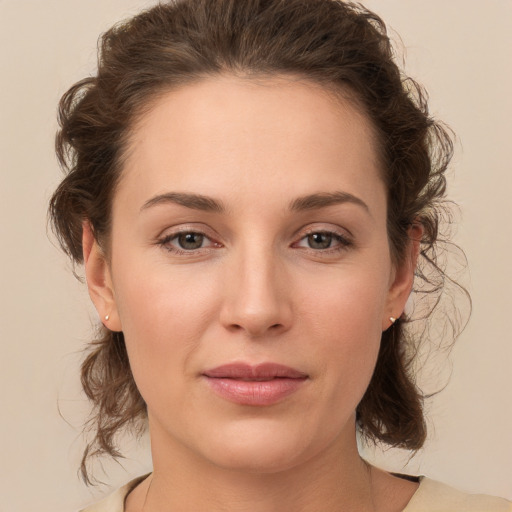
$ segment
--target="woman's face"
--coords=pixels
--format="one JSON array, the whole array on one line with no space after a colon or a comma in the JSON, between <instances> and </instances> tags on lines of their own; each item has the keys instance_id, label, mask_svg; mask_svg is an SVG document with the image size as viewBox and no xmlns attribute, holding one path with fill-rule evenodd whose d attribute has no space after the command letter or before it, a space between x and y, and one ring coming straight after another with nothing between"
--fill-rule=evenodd
<instances>
[{"instance_id":1,"label":"woman's face","mask_svg":"<svg viewBox=\"0 0 512 512\"><path fill-rule=\"evenodd\" d=\"M386 190L381 180L369 122L349 102L336 99L320 87L303 81L281 78L252 80L227 76L204 80L167 93L159 98L135 126L123 174L114 199L110 263L106 265L95 245L86 258L90 292L102 316L109 314L108 328L123 331L136 384L147 404L154 451L192 456L219 466L257 471L276 471L295 466L333 448L344 449L354 444L355 410L369 383L376 361L382 331L390 326L389 316L399 317L411 286L412 270L393 268L386 230Z\"/></svg>"}]
</instances>

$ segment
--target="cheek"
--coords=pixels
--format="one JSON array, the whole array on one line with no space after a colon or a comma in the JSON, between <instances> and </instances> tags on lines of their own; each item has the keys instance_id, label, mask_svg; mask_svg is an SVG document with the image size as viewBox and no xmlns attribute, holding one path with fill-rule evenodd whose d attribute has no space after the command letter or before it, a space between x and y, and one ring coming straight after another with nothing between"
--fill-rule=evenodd
<instances>
[{"instance_id":1,"label":"cheek","mask_svg":"<svg viewBox=\"0 0 512 512\"><path fill-rule=\"evenodd\" d=\"M322 287L315 287L305 298L302 316L304 320L304 329L310 331L313 342L310 347L315 359L322 362L321 372L328 383L334 402L338 401L343 397L345 401L349 394L353 406L356 406L370 381L378 354L381 337L381 319L385 309L387 282L382 276L366 272L360 273L355 269L337 283L333 278Z\"/></svg>"},{"instance_id":2,"label":"cheek","mask_svg":"<svg viewBox=\"0 0 512 512\"><path fill-rule=\"evenodd\" d=\"M304 315L306 314L309 322L315 324L316 329L323 330L332 335L339 335L350 340L364 342L368 337L373 338L376 334L380 339L381 325L387 299L388 287L388 276L386 272L373 271L369 268L359 268L353 266L336 273L302 279L303 283L298 285L302 288Z\"/></svg>"},{"instance_id":3,"label":"cheek","mask_svg":"<svg viewBox=\"0 0 512 512\"><path fill-rule=\"evenodd\" d=\"M213 313L214 305L212 299L214 295L208 283L196 284L190 278L190 274L181 273L174 268L172 274L168 267L155 265L126 265L127 257L116 268L116 302L121 321L127 349L133 374L143 397L148 401L165 389L179 389L178 376L186 375L187 362L199 347L207 322ZM130 268L138 268L138 273L131 272Z\"/></svg>"}]
</instances>

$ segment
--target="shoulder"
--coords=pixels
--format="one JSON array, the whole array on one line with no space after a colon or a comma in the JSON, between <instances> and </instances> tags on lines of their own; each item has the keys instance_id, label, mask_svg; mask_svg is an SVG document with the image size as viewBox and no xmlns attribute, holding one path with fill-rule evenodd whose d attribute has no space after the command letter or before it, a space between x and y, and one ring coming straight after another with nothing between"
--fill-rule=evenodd
<instances>
[{"instance_id":1,"label":"shoulder","mask_svg":"<svg viewBox=\"0 0 512 512\"><path fill-rule=\"evenodd\" d=\"M145 479L149 475L145 475L137 478L129 482L104 499L80 511L81 512L124 512L124 504L127 496L135 487Z\"/></svg>"},{"instance_id":2,"label":"shoulder","mask_svg":"<svg viewBox=\"0 0 512 512\"><path fill-rule=\"evenodd\" d=\"M469 494L455 489L449 486L428 478L421 477L420 484L416 492L403 512L454 512L458 511L471 512L512 512L512 502L505 499L479 494Z\"/></svg>"}]
</instances>

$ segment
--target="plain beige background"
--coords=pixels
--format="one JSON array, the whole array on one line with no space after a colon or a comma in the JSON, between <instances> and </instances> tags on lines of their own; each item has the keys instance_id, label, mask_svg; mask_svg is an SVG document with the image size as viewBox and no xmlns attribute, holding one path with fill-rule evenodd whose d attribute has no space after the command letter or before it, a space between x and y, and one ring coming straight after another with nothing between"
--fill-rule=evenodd
<instances>
[{"instance_id":1,"label":"plain beige background","mask_svg":"<svg viewBox=\"0 0 512 512\"><path fill-rule=\"evenodd\" d=\"M56 103L68 86L94 70L96 37L114 22L154 3L142 0L0 0L0 207L1 211L0 382L2 413L0 424L0 512L39 510L57 512L75 510L108 491L108 486L90 491L79 482L76 472L83 446L79 431L88 407L79 391L78 368L81 352L95 318L83 286L74 280L64 257L50 244L45 233L46 203L60 176L53 154ZM456 240L464 247L470 263L470 287L475 305L472 320L453 351L453 372L449 387L430 404L430 436L426 447L403 469L404 455L393 453L369 455L397 470L425 474L463 488L512 498L512 412L511 385L512 337L509 329L512 310L511 146L512 92L512 2L508 0L369 0L364 3L379 13L401 36L405 44L408 72L425 84L431 95L432 111L454 128L460 138L451 181L451 195L462 207L462 219ZM132 446L125 470L114 464L105 464L109 483L115 486L150 469L146 439L139 450Z\"/></svg>"}]
</instances>

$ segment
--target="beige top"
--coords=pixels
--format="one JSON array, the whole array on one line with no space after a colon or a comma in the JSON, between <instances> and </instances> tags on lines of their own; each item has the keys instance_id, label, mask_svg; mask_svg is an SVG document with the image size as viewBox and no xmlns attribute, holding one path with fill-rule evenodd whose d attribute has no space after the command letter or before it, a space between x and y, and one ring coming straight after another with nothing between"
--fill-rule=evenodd
<instances>
[{"instance_id":1,"label":"beige top","mask_svg":"<svg viewBox=\"0 0 512 512\"><path fill-rule=\"evenodd\" d=\"M504 499L480 494L468 494L454 489L437 481L424 477L420 477L420 485L403 512L512 512L512 502ZM143 480L145 476L134 480L122 487L105 499L96 504L81 511L82 512L123 512L125 499L129 492Z\"/></svg>"}]
</instances>

